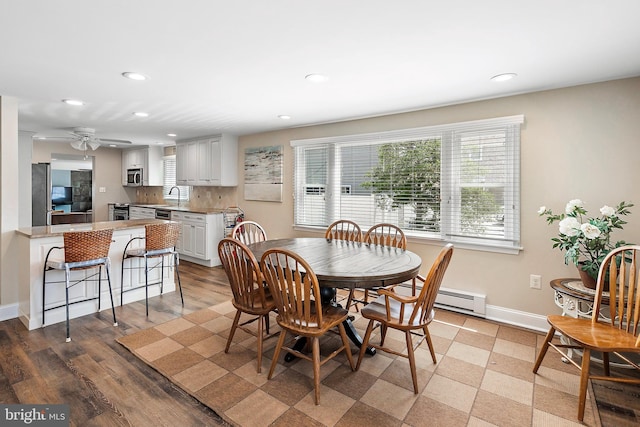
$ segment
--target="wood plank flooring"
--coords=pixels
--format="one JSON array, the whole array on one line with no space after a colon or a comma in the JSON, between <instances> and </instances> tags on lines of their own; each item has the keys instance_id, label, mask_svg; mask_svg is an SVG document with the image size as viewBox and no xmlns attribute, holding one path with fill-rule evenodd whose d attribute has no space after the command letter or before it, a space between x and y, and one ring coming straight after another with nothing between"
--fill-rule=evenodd
<instances>
[{"instance_id":1,"label":"wood plank flooring","mask_svg":"<svg viewBox=\"0 0 640 427\"><path fill-rule=\"evenodd\" d=\"M71 343L65 343L65 322L29 332L17 318L0 323L0 403L56 404L65 403L71 406L71 426L185 426L226 425L215 413L182 391L115 342L116 338L147 328L230 299L231 293L224 271L219 267L209 268L182 261L179 267L183 286L185 305L181 306L178 291L149 299L149 318L145 316L145 300L115 308L119 327L112 326L111 310L71 320Z\"/></svg>"}]
</instances>

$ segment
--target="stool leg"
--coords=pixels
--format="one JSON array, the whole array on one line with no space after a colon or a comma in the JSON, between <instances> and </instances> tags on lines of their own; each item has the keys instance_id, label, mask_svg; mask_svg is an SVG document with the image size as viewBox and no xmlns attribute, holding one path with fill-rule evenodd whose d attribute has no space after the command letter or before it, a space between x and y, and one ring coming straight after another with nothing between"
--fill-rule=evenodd
<instances>
[{"instance_id":1,"label":"stool leg","mask_svg":"<svg viewBox=\"0 0 640 427\"><path fill-rule=\"evenodd\" d=\"M146 315L148 318L148 259L146 255L145 254L144 260L145 258L145 295L146 311Z\"/></svg>"},{"instance_id":2,"label":"stool leg","mask_svg":"<svg viewBox=\"0 0 640 427\"><path fill-rule=\"evenodd\" d=\"M174 252L174 267L176 272L177 280L178 278L178 283L180 294L182 306L184 307L183 291L182 290L178 267L179 263L179 258L177 252Z\"/></svg>"},{"instance_id":3,"label":"stool leg","mask_svg":"<svg viewBox=\"0 0 640 427\"><path fill-rule=\"evenodd\" d=\"M126 258L126 252L123 256L121 264L121 291L120 306L124 305L123 304L123 299L124 279L124 262Z\"/></svg>"},{"instance_id":4,"label":"stool leg","mask_svg":"<svg viewBox=\"0 0 640 427\"><path fill-rule=\"evenodd\" d=\"M111 282L110 277L110 265L107 263L105 267L108 283L109 287L110 297L112 308L113 319L114 323L113 324L114 326L118 326L118 324L116 318L114 303L113 298Z\"/></svg>"},{"instance_id":5,"label":"stool leg","mask_svg":"<svg viewBox=\"0 0 640 427\"><path fill-rule=\"evenodd\" d=\"M70 272L68 268L66 268L65 271L65 280L66 284L65 285L66 307L66 342L70 342L71 340L70 336L69 305L69 286Z\"/></svg>"},{"instance_id":6,"label":"stool leg","mask_svg":"<svg viewBox=\"0 0 640 427\"><path fill-rule=\"evenodd\" d=\"M102 267L100 264L99 268L98 277L98 312L100 312L101 304L101 287L102 271Z\"/></svg>"},{"instance_id":7,"label":"stool leg","mask_svg":"<svg viewBox=\"0 0 640 427\"><path fill-rule=\"evenodd\" d=\"M45 277L47 269L45 264L45 268L43 270L42 291L42 327L46 326L45 325L45 294L46 284Z\"/></svg>"},{"instance_id":8,"label":"stool leg","mask_svg":"<svg viewBox=\"0 0 640 427\"><path fill-rule=\"evenodd\" d=\"M165 255L162 255L161 257L161 261L160 280L160 294L163 294L163 287L164 269L164 265Z\"/></svg>"}]
</instances>

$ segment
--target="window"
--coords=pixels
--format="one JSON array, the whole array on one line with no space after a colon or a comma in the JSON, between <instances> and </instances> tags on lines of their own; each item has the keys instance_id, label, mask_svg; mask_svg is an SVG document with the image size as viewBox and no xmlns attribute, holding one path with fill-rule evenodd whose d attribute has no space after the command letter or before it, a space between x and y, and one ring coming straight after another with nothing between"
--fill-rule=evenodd
<instances>
[{"instance_id":1,"label":"window","mask_svg":"<svg viewBox=\"0 0 640 427\"><path fill-rule=\"evenodd\" d=\"M520 125L524 120L523 115L502 118L377 133L292 141L294 149L295 191L294 218L296 226L325 227L335 220L341 218L353 220L365 229L376 223L389 222L400 226L408 236L437 239L464 245L519 249L519 159Z\"/></svg>"},{"instance_id":2,"label":"window","mask_svg":"<svg viewBox=\"0 0 640 427\"><path fill-rule=\"evenodd\" d=\"M163 185L163 198L166 200L173 200L178 201L178 193L180 196L180 201L189 201L190 195L190 186L178 186L180 192L173 191L173 194L169 194L171 188L176 186L176 155L173 155L163 157L164 180Z\"/></svg>"}]
</instances>

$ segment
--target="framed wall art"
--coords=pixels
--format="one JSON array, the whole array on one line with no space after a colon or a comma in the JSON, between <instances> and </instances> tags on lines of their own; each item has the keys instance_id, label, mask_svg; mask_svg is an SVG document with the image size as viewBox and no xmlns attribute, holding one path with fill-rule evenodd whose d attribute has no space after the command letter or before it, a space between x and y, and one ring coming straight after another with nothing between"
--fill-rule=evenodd
<instances>
[{"instance_id":1,"label":"framed wall art","mask_svg":"<svg viewBox=\"0 0 640 427\"><path fill-rule=\"evenodd\" d=\"M283 146L266 146L264 147L250 147L245 149L244 166L244 199L247 200L282 202L283 178Z\"/></svg>"}]
</instances>

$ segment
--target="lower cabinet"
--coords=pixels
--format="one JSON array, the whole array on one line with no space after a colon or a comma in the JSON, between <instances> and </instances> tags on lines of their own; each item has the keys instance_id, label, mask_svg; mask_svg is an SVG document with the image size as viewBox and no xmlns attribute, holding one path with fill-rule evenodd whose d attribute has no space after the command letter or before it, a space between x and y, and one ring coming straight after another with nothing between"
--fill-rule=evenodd
<instances>
[{"instance_id":1,"label":"lower cabinet","mask_svg":"<svg viewBox=\"0 0 640 427\"><path fill-rule=\"evenodd\" d=\"M136 206L131 206L129 209L129 219L133 220L134 219L155 219L155 208L140 207Z\"/></svg>"},{"instance_id":2,"label":"lower cabinet","mask_svg":"<svg viewBox=\"0 0 640 427\"><path fill-rule=\"evenodd\" d=\"M171 220L181 222L181 233L176 247L182 259L207 266L215 266L221 264L217 252L217 247L218 243L223 237L224 232L222 214L201 214L186 212L179 212L173 211Z\"/></svg>"}]
</instances>

